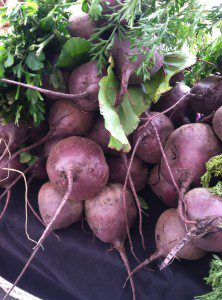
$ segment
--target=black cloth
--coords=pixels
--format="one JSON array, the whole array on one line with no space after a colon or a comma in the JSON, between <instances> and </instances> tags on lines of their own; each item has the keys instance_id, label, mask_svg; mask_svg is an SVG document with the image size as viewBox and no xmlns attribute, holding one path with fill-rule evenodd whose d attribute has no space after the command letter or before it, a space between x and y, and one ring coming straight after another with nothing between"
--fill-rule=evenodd
<instances>
[{"instance_id":1,"label":"black cloth","mask_svg":"<svg viewBox=\"0 0 222 300\"><path fill-rule=\"evenodd\" d=\"M129 283L125 289L122 288L126 278L126 272L119 255L116 251L108 251L110 246L93 237L87 224L79 222L65 230L57 231L61 239L60 243L52 234L44 244L44 251L40 250L26 273L18 285L30 293L39 297L44 300L127 300L132 298ZM204 294L209 290L205 285L203 278L207 275L211 256L209 255L202 260L190 262L180 261L174 261L168 268L161 272L157 270L158 262L151 267L156 271L141 270L135 276L135 282L137 293L137 300L190 300L196 295ZM0 223L0 275L11 282L15 280L31 252L34 244L27 239L24 228L25 216L24 190L21 183L14 190L8 210ZM155 251L154 234L155 223L161 212L166 209L148 188L141 194L150 206L149 217L144 216L144 235L146 243L146 251L143 250L138 232L138 219L131 230L135 251L141 261ZM43 226L34 219L30 211L28 225L30 237L37 240L43 230ZM29 191L30 200L36 208L37 200L37 194L41 184L35 182ZM132 269L137 263L130 253L128 242L125 243Z\"/></svg>"}]
</instances>

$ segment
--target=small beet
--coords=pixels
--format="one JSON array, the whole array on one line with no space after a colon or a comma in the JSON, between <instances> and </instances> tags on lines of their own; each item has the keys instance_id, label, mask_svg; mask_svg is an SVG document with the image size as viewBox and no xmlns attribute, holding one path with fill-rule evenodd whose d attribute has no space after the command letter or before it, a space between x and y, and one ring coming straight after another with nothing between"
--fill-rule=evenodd
<instances>
[{"instance_id":1,"label":"small beet","mask_svg":"<svg viewBox=\"0 0 222 300\"><path fill-rule=\"evenodd\" d=\"M42 218L46 226L49 224L63 198L64 194L61 194L55 186L50 182L46 182L41 188L38 195L38 200L39 210ZM70 200L67 201L62 210L58 218L54 224L52 230L60 229L65 228L78 221L79 221L83 213L83 203Z\"/></svg>"},{"instance_id":2,"label":"small beet","mask_svg":"<svg viewBox=\"0 0 222 300\"><path fill-rule=\"evenodd\" d=\"M213 127L214 131L220 140L222 141L222 105L216 112L213 119Z\"/></svg>"},{"instance_id":3,"label":"small beet","mask_svg":"<svg viewBox=\"0 0 222 300\"><path fill-rule=\"evenodd\" d=\"M174 186L170 183L165 180L160 171L160 167L159 165L155 165L152 170L150 175L149 182L150 186L152 190L158 197L160 199L168 206L173 207L177 207L178 203L178 194Z\"/></svg>"},{"instance_id":4,"label":"small beet","mask_svg":"<svg viewBox=\"0 0 222 300\"><path fill-rule=\"evenodd\" d=\"M191 97L190 102L193 109L198 113L204 114L205 116L209 115L215 111L220 107L222 106L222 77L214 75L215 76L207 77L202 79L196 84L192 87L191 92L195 96Z\"/></svg>"},{"instance_id":5,"label":"small beet","mask_svg":"<svg viewBox=\"0 0 222 300\"><path fill-rule=\"evenodd\" d=\"M142 128L143 124L134 131L133 138L134 146L141 137L141 140L136 151L137 156L147 163L155 164L160 162L162 155L156 135L151 123L149 121L146 126ZM161 141L163 145L165 144L170 135L174 131L174 127L172 123L168 117L162 114L158 115L157 111L149 113L150 118L157 116L151 120L155 126L158 132Z\"/></svg>"},{"instance_id":6,"label":"small beet","mask_svg":"<svg viewBox=\"0 0 222 300\"><path fill-rule=\"evenodd\" d=\"M142 190L148 183L149 177L149 168L140 158L136 157L134 157L130 173L131 173L132 180L135 188L137 192ZM124 184L127 172L127 169L123 162L122 158L120 157L109 157L108 156L107 161L109 168L110 174L109 181ZM128 181L128 188L130 188L130 184Z\"/></svg>"},{"instance_id":7,"label":"small beet","mask_svg":"<svg viewBox=\"0 0 222 300\"><path fill-rule=\"evenodd\" d=\"M170 90L162 95L156 104L152 105L152 110L155 111L162 112L168 109L176 103L184 96L187 94L187 97L173 110L165 114L169 117L176 128L181 126L182 125L190 123L194 123L196 119L196 114L194 110L192 108L190 104L190 99L189 95L190 89L189 87L181 83L176 83L174 87Z\"/></svg>"}]
</instances>

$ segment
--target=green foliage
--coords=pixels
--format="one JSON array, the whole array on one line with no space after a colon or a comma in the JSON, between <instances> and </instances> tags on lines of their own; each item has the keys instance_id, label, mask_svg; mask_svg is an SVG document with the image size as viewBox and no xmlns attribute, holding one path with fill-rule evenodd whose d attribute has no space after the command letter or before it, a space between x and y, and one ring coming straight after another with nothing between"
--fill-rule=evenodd
<instances>
[{"instance_id":1,"label":"green foliage","mask_svg":"<svg viewBox=\"0 0 222 300\"><path fill-rule=\"evenodd\" d=\"M212 286L212 292L208 293L208 294L195 297L195 299L200 300L221 300L222 298L222 259L218 256L214 255L210 266L209 276L206 278L205 279L206 283Z\"/></svg>"},{"instance_id":2,"label":"green foliage","mask_svg":"<svg viewBox=\"0 0 222 300\"><path fill-rule=\"evenodd\" d=\"M105 65L109 56L109 51L114 42L116 33L120 38L124 36L131 42L132 46L136 46L139 52L143 54L143 61L137 72L138 74L143 75L145 79L149 78L149 74L147 70L153 63L151 60L155 50L160 50L164 53L182 49L185 44L189 45L194 44L198 35L205 34L204 30L209 27L212 22L207 16L211 13L211 20L216 13L205 11L198 0L127 0L120 4L119 10L114 10L110 16L107 16L107 26L102 27L97 30L92 38L94 41L94 46L92 50L93 59L98 61L98 66L101 71L103 65ZM113 33L108 38L104 38L104 33L108 30ZM127 28L123 28L122 23L123 19L127 24ZM148 54L146 48L150 48L150 52Z\"/></svg>"},{"instance_id":3,"label":"green foliage","mask_svg":"<svg viewBox=\"0 0 222 300\"><path fill-rule=\"evenodd\" d=\"M207 171L206 172L201 178L201 182L202 186L210 189L213 194L214 192L214 194L222 197L222 155L219 155L212 158L206 163L206 167ZM212 187L211 184L212 179L217 179L218 181L215 186Z\"/></svg>"},{"instance_id":4,"label":"green foliage","mask_svg":"<svg viewBox=\"0 0 222 300\"><path fill-rule=\"evenodd\" d=\"M164 67L159 70L154 76L148 80L145 81L144 84L147 94L147 97L152 101L157 102L162 93L164 93L171 89L169 85L170 78L175 74L184 69L194 64L195 62L195 58L192 54L187 51L176 51L174 52L170 52L165 55L164 60Z\"/></svg>"},{"instance_id":5,"label":"green foliage","mask_svg":"<svg viewBox=\"0 0 222 300\"><path fill-rule=\"evenodd\" d=\"M70 5L70 1L56 0L30 0L28 1L19 2L13 7L7 6L0 9L0 19L2 23L9 22L11 26L7 33L1 33L0 38L0 77L14 78L19 81L38 86L42 85L43 72L46 72L47 62L46 54L50 47L55 48L59 50L69 37L67 27L69 14L65 8ZM37 91L26 91L21 88L16 88L0 83L1 92L0 105L0 115L6 120L14 119L17 123L20 117L24 117L28 119L32 117L37 126L44 118L45 108L42 96ZM8 94L15 96L15 102L8 99Z\"/></svg>"},{"instance_id":6,"label":"green foliage","mask_svg":"<svg viewBox=\"0 0 222 300\"><path fill-rule=\"evenodd\" d=\"M111 134L110 142L109 147L119 150L124 150L125 152L129 152L131 148L130 144L127 137L130 134L138 127L140 115L150 106L150 101L144 98L144 94L140 86L135 86L129 87L127 94L126 94L122 103L117 109L114 106L114 104L118 89L118 82L115 76L111 65L108 69L108 75L102 78L100 82L99 100L100 106L100 112L103 116L105 120L105 127Z\"/></svg>"},{"instance_id":7,"label":"green foliage","mask_svg":"<svg viewBox=\"0 0 222 300\"><path fill-rule=\"evenodd\" d=\"M63 46L60 55L57 65L59 67L64 68L68 70L72 70L82 64L90 60L90 55L91 43L87 40L83 38L75 38L73 37L68 40Z\"/></svg>"}]
</instances>

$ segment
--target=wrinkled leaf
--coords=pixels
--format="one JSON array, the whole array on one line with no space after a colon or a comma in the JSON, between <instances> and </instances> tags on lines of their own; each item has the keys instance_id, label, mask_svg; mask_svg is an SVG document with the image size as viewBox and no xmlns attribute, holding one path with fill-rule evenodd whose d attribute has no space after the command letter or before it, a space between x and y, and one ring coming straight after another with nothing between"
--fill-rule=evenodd
<instances>
[{"instance_id":1,"label":"wrinkled leaf","mask_svg":"<svg viewBox=\"0 0 222 300\"><path fill-rule=\"evenodd\" d=\"M64 45L61 52L57 65L59 67L64 68L68 70L72 70L82 64L86 62L90 59L90 54L89 54L91 47L91 43L87 40L83 38L70 38Z\"/></svg>"},{"instance_id":2,"label":"wrinkled leaf","mask_svg":"<svg viewBox=\"0 0 222 300\"><path fill-rule=\"evenodd\" d=\"M29 53L25 61L26 64L30 70L35 71L41 70L44 66L44 63L43 62L45 58L44 54L42 52L38 57L34 51L33 51Z\"/></svg>"},{"instance_id":3,"label":"wrinkled leaf","mask_svg":"<svg viewBox=\"0 0 222 300\"><path fill-rule=\"evenodd\" d=\"M20 161L22 164L27 163L32 159L32 154L29 152L23 152L25 153L21 153L20 156Z\"/></svg>"},{"instance_id":4,"label":"wrinkled leaf","mask_svg":"<svg viewBox=\"0 0 222 300\"><path fill-rule=\"evenodd\" d=\"M7 68L11 67L14 63L14 58L12 54L10 53L8 53L8 55L7 59L4 64L4 67Z\"/></svg>"},{"instance_id":5,"label":"wrinkled leaf","mask_svg":"<svg viewBox=\"0 0 222 300\"><path fill-rule=\"evenodd\" d=\"M130 134L138 127L139 121L139 116L150 106L150 102L145 99L144 94L140 86L135 86L129 87L127 94L126 94L122 103L117 110L114 106L116 96L118 89L118 82L115 76L111 66L108 69L108 75L102 78L99 84L100 88L99 95L100 111L104 118L105 122L105 127L111 134L110 142L108 147L118 150L118 151L123 150L126 152L129 152L131 148L130 144L126 136Z\"/></svg>"},{"instance_id":6,"label":"wrinkled leaf","mask_svg":"<svg viewBox=\"0 0 222 300\"><path fill-rule=\"evenodd\" d=\"M147 92L147 97L152 101L157 102L162 93L164 93L171 89L169 85L170 78L177 73L194 64L196 60L195 56L188 52L186 53L182 51L176 51L174 52L170 52L165 55L164 60L164 67L159 70L150 80L145 81L144 85Z\"/></svg>"}]
</instances>

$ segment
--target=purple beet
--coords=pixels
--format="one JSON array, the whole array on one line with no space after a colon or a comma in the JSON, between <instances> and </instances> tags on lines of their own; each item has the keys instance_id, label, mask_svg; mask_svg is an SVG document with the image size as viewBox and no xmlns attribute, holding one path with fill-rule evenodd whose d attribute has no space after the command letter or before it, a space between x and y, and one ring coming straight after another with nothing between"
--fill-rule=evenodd
<instances>
[{"instance_id":1,"label":"purple beet","mask_svg":"<svg viewBox=\"0 0 222 300\"><path fill-rule=\"evenodd\" d=\"M135 156L131 167L131 175L134 186L137 192L141 190L148 184L149 176L149 168L140 158L136 157ZM110 174L109 181L124 184L127 172L127 168L125 166L121 157L108 157L107 159L107 163L109 167ZM128 188L130 188L130 184L128 181Z\"/></svg>"},{"instance_id":2,"label":"purple beet","mask_svg":"<svg viewBox=\"0 0 222 300\"><path fill-rule=\"evenodd\" d=\"M112 57L113 55L116 70L121 82L121 85L118 97L118 104L122 103L123 98L127 91L128 84L142 84L144 80L142 76L137 76L136 72L142 63L143 57L136 47L132 48L130 42L126 40L120 40L116 38L114 46L111 52ZM158 51L154 51L154 63L152 68L147 70L151 77L162 67L163 63L163 57ZM134 55L138 55L136 61L132 61L131 58ZM146 49L148 53L150 49Z\"/></svg>"},{"instance_id":3,"label":"purple beet","mask_svg":"<svg viewBox=\"0 0 222 300\"><path fill-rule=\"evenodd\" d=\"M97 62L93 61L86 63L73 70L73 71L70 76L69 83L69 90L70 94L77 94L86 93L86 97L77 99L76 103L82 108L82 109L91 111L94 110L98 110L99 108L98 96L99 90L99 82L102 78L102 76L98 75L98 73Z\"/></svg>"},{"instance_id":4,"label":"purple beet","mask_svg":"<svg viewBox=\"0 0 222 300\"><path fill-rule=\"evenodd\" d=\"M171 119L171 120L176 128L181 126L182 125L190 123L194 123L196 119L196 115L195 111L191 108L189 95L190 89L189 87L181 83L176 83L174 87L170 90L162 95L158 101L157 103L152 105L152 110L155 111L161 112L166 110L172 106L180 100L183 96L188 95L175 109L165 114Z\"/></svg>"},{"instance_id":5,"label":"purple beet","mask_svg":"<svg viewBox=\"0 0 222 300\"><path fill-rule=\"evenodd\" d=\"M135 145L140 138L141 140L136 151L137 156L147 163L155 164L160 162L162 155L156 135L153 127L150 122L143 128L139 126L135 131L133 135L133 144ZM151 118L155 116L158 117L152 118L152 122L155 126L158 132L161 141L163 145L165 144L170 135L174 131L174 127L172 123L168 117L164 115L160 115L156 112L150 112L149 114Z\"/></svg>"},{"instance_id":6,"label":"purple beet","mask_svg":"<svg viewBox=\"0 0 222 300\"><path fill-rule=\"evenodd\" d=\"M190 102L193 109L197 112L205 115L209 115L215 111L220 107L222 106L222 77L214 75L215 76L207 77L202 79L196 84L192 87L191 92L191 93L196 95L191 97Z\"/></svg>"},{"instance_id":7,"label":"purple beet","mask_svg":"<svg viewBox=\"0 0 222 300\"><path fill-rule=\"evenodd\" d=\"M120 154L118 151L109 147L108 147L110 139L110 132L106 129L104 124L104 120L102 116L98 116L93 126L87 133L85 136L90 139L99 144L105 153L117 156L121 155Z\"/></svg>"},{"instance_id":8,"label":"purple beet","mask_svg":"<svg viewBox=\"0 0 222 300\"><path fill-rule=\"evenodd\" d=\"M222 105L216 112L213 119L213 127L214 131L220 140L222 141Z\"/></svg>"},{"instance_id":9,"label":"purple beet","mask_svg":"<svg viewBox=\"0 0 222 300\"><path fill-rule=\"evenodd\" d=\"M53 138L52 138L45 143L44 146L44 154L48 157L50 153L56 144L62 140L64 139L62 138L55 137Z\"/></svg>"}]
</instances>

